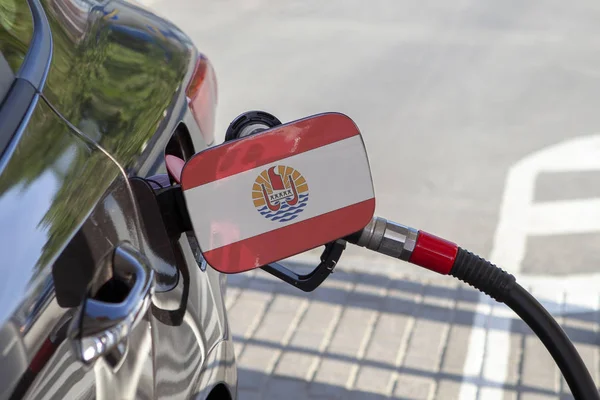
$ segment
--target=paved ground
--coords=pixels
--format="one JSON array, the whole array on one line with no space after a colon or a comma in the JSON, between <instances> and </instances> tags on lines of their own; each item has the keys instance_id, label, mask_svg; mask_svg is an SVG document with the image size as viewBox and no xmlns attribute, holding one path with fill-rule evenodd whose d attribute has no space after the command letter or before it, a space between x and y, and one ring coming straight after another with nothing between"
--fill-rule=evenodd
<instances>
[{"instance_id":1,"label":"paved ground","mask_svg":"<svg viewBox=\"0 0 600 400\"><path fill-rule=\"evenodd\" d=\"M227 301L238 354L240 399L386 399L476 399L479 392L479 399L567 399L571 397L551 359L536 337L503 305L482 300L478 292L447 279L416 279L412 277L338 271L321 287L309 295L272 279L261 270L254 274L231 276ZM599 296L555 291L548 292L548 285L530 288L545 300L544 305L559 318L597 380L599 371L598 325L600 316L598 309ZM482 361L485 357L476 357L475 364L465 367L471 347L481 347L484 353L494 351L494 346L502 345L502 335L509 340L508 357L497 364ZM500 367L507 371L501 382L497 380ZM472 337L474 330L481 335L474 341Z\"/></svg>"},{"instance_id":2,"label":"paved ground","mask_svg":"<svg viewBox=\"0 0 600 400\"><path fill-rule=\"evenodd\" d=\"M249 109L264 109L287 121L325 111L342 111L353 118L361 130L369 153L376 191L378 214L447 237L505 267L548 299L548 307L569 326L573 339L584 349L598 379L597 314L600 280L600 121L598 106L600 87L600 6L592 0L489 1L315 0L143 0L182 27L215 64L219 81L218 138L234 116ZM502 398L495 389L501 384L506 393L526 398L552 398L562 391L558 373L534 339L501 308L492 307L480 296L405 265L399 265L354 249L345 254L337 274L312 296L287 291L282 284L275 285L261 272L250 283L231 278L230 319L238 340L242 400L277 391L271 398L296 396L316 398L351 390L363 399L381 392L403 398ZM258 306L254 315L246 305Z\"/></svg>"}]
</instances>

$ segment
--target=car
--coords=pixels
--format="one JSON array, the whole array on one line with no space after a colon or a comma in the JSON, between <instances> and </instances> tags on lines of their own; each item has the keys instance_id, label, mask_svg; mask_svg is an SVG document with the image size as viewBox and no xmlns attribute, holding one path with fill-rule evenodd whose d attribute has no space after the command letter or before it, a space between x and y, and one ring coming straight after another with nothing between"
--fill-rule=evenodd
<instances>
[{"instance_id":1,"label":"car","mask_svg":"<svg viewBox=\"0 0 600 400\"><path fill-rule=\"evenodd\" d=\"M173 200L177 183L164 164L167 154L186 161L200 151L213 145L218 83L211 62L178 27L135 3L122 0L0 0L0 301L0 398L69 399L73 398L142 399L158 398L237 399L237 374L234 348L225 305L226 276L207 266L192 230L178 222L179 209Z\"/></svg>"}]
</instances>

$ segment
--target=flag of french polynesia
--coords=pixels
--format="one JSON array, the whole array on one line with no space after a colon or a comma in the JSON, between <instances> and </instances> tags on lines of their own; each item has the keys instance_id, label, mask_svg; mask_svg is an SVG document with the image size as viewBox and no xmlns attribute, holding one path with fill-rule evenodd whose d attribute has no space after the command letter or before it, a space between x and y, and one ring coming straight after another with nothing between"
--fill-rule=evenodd
<instances>
[{"instance_id":1,"label":"flag of french polynesia","mask_svg":"<svg viewBox=\"0 0 600 400\"><path fill-rule=\"evenodd\" d=\"M327 113L286 124L264 132L203 151L192 158L183 169L181 183L193 227L200 246L207 263L217 270L227 273L241 272L265 265L311 249L358 231L368 224L374 213L375 201L372 180L366 151L358 128L348 116L336 113Z\"/></svg>"}]
</instances>

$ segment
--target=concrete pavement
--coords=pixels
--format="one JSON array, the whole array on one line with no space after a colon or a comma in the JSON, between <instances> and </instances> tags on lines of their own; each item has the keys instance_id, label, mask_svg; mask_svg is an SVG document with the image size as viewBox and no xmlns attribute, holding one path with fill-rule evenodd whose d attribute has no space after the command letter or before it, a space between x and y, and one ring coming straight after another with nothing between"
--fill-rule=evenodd
<instances>
[{"instance_id":1,"label":"concrete pavement","mask_svg":"<svg viewBox=\"0 0 600 400\"><path fill-rule=\"evenodd\" d=\"M453 280L432 276L429 280L408 275L396 276L338 271L313 293L307 294L278 281L262 270L249 274L230 276L227 302L238 358L240 399L431 399L568 399L572 397L546 350L532 332L503 305L490 301L482 302L478 292ZM599 324L598 295L582 298L579 292L543 292L547 285L529 287L544 300L544 305L559 318L597 380L599 372L598 328ZM484 366L483 357L465 370L474 331L479 331L483 340L505 334L510 339L505 364ZM484 353L492 351L496 343L492 340L485 344Z\"/></svg>"}]
</instances>

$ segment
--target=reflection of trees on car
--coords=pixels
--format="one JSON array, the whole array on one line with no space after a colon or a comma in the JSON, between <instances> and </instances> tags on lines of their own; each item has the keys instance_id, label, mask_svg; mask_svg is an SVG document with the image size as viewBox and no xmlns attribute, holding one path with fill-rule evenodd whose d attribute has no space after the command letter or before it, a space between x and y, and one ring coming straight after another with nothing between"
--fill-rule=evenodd
<instances>
[{"instance_id":1,"label":"reflection of trees on car","mask_svg":"<svg viewBox=\"0 0 600 400\"><path fill-rule=\"evenodd\" d=\"M70 122L95 140L126 168L136 167L132 164L143 151L163 120L168 106L181 88L182 80L191 55L174 46L167 38L155 37L154 41L136 39L118 30L110 29L112 21L102 18L102 13L93 13L89 18L85 38L75 44L64 28L65 23L48 9L48 17L53 33L53 57L44 93L49 102ZM102 153L84 145L75 146L62 124L51 123L52 119L40 111L30 125L43 124L44 135L24 136L19 148L28 153L14 158L7 167L0 182L0 195L15 184L26 185L34 180L50 165L56 165L61 157L73 157L75 161L57 178L63 183L42 222L48 227L48 241L40 260L41 264L51 260L57 249L52 245L64 243L68 235L83 222L87 214L107 188L106 184L114 179L118 171ZM170 49L168 58L164 48ZM19 174L10 173L17 168ZM11 182L18 177L20 182Z\"/></svg>"},{"instance_id":2,"label":"reflection of trees on car","mask_svg":"<svg viewBox=\"0 0 600 400\"><path fill-rule=\"evenodd\" d=\"M87 36L78 46L74 46L61 28L62 24L51 15L50 22L53 26L55 54L48 80L48 98L70 122L77 126L84 120L93 121L97 126L100 144L115 156L122 164L128 165L156 130L163 118L163 114L179 87L188 61L177 49L173 48L168 61L164 47L173 47L168 40L159 44L160 37L155 36L153 41L136 39L124 32L112 28L118 22L102 18L100 13L96 13L89 22ZM143 26L136 29L144 30Z\"/></svg>"},{"instance_id":3,"label":"reflection of trees on car","mask_svg":"<svg viewBox=\"0 0 600 400\"><path fill-rule=\"evenodd\" d=\"M62 122L41 100L20 140L15 153L6 166L0 179L0 197L9 190L23 191L31 184L41 179L41 174L51 170L58 189L53 197L49 210L40 222L38 229L46 232L47 240L37 266L42 267L53 260L62 245L84 220L89 212L108 188L109 183L118 175L118 169L105 155L75 137ZM48 194L56 189L48 187Z\"/></svg>"},{"instance_id":4,"label":"reflection of trees on car","mask_svg":"<svg viewBox=\"0 0 600 400\"><path fill-rule=\"evenodd\" d=\"M63 28L73 42L76 43L84 37L87 21L88 13L92 6L86 2L70 0L47 0L47 6L53 9L53 11L62 15Z\"/></svg>"},{"instance_id":5,"label":"reflection of trees on car","mask_svg":"<svg viewBox=\"0 0 600 400\"><path fill-rule=\"evenodd\" d=\"M3 55L13 70L17 71L24 59L33 32L33 23L28 5L26 1L16 0L0 0L0 51Z\"/></svg>"}]
</instances>

